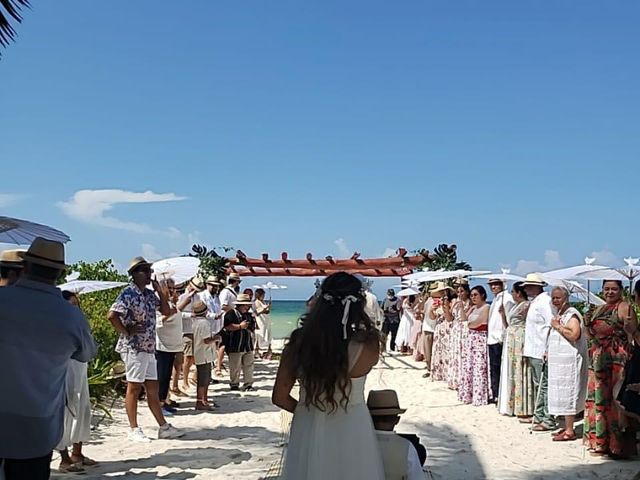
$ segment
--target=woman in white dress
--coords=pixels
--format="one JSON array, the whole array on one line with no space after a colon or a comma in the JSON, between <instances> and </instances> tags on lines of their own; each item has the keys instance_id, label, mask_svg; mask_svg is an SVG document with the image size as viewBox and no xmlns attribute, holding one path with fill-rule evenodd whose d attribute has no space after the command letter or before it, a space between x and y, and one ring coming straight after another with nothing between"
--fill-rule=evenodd
<instances>
[{"instance_id":1,"label":"woman in white dress","mask_svg":"<svg viewBox=\"0 0 640 480\"><path fill-rule=\"evenodd\" d=\"M255 309L257 326L256 333L256 347L257 352L262 352L262 358L269 360L271 360L272 352L271 348L272 338L272 322L270 317L271 305L269 302L265 302L265 290L259 287L255 292Z\"/></svg>"},{"instance_id":2,"label":"woman in white dress","mask_svg":"<svg viewBox=\"0 0 640 480\"><path fill-rule=\"evenodd\" d=\"M583 322L582 315L574 308L569 305L569 291L563 287L555 287L552 292L552 303L557 313L551 323L552 330L549 335L548 346L548 406L550 415L565 416L565 427L553 436L553 441L570 441L578 439L574 430L574 416L584 410L587 391L588 364L586 335L582 332Z\"/></svg>"},{"instance_id":3,"label":"woman in white dress","mask_svg":"<svg viewBox=\"0 0 640 480\"><path fill-rule=\"evenodd\" d=\"M84 466L94 466L98 463L82 454L82 443L90 440L91 416L91 407L88 382L87 363L70 359L68 364L65 385L64 433L56 449L60 451L61 461L58 470L62 472L76 473L84 471ZM61 293L65 299L79 308L79 298L73 293L66 290ZM72 447L72 452L69 456L68 447Z\"/></svg>"},{"instance_id":4,"label":"woman in white dress","mask_svg":"<svg viewBox=\"0 0 640 480\"><path fill-rule=\"evenodd\" d=\"M305 317L303 325L294 331L284 351L277 375L272 398L274 404L294 414L282 476L283 480L315 480L338 479L361 480L385 480L380 451L372 422L365 400L364 387L367 374L378 361L381 344L380 336L374 324L364 313L364 292L360 280L350 274L339 272L326 278L312 307ZM297 379L300 385L300 397L297 401L290 393Z\"/></svg>"},{"instance_id":5,"label":"woman in white dress","mask_svg":"<svg viewBox=\"0 0 640 480\"><path fill-rule=\"evenodd\" d=\"M412 295L405 298L402 303L402 314L396 337L396 349L402 353L412 353L409 352L411 341L411 334L414 322L415 322L415 315L414 306L416 302L416 295Z\"/></svg>"}]
</instances>

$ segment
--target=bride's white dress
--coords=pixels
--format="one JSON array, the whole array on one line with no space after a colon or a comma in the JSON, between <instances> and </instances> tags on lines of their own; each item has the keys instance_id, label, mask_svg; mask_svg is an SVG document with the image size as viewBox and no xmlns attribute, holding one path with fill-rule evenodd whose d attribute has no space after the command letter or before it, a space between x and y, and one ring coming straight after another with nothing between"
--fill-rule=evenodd
<instances>
[{"instance_id":1,"label":"bride's white dress","mask_svg":"<svg viewBox=\"0 0 640 480\"><path fill-rule=\"evenodd\" d=\"M301 387L300 401L294 413L283 473L280 479L289 480L385 480L384 470L377 440L370 415L365 401L364 392L366 376L350 379L352 384L347 410L340 408L332 413L323 412L312 406L308 407L304 406L304 392ZM349 348L350 368L355 364L363 347L351 344Z\"/></svg>"}]
</instances>

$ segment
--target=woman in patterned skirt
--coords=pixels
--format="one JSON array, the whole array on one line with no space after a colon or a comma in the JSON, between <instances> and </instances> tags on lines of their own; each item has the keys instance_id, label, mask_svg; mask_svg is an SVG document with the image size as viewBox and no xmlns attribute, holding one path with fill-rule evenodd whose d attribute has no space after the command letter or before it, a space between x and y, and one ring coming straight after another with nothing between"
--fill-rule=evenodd
<instances>
[{"instance_id":1,"label":"woman in patterned skirt","mask_svg":"<svg viewBox=\"0 0 640 480\"><path fill-rule=\"evenodd\" d=\"M515 415L521 419L529 421L533 413L535 394L532 377L531 368L523 355L525 336L525 325L529 304L527 295L521 282L515 282L511 292L516 304L506 315L502 306L500 312L508 326L505 333L501 366L500 387L498 402L498 409L500 414L511 416Z\"/></svg>"},{"instance_id":2,"label":"woman in patterned skirt","mask_svg":"<svg viewBox=\"0 0 640 480\"><path fill-rule=\"evenodd\" d=\"M462 380L458 389L458 399L462 402L476 406L487 405L489 398L488 364L487 329L489 306L486 301L487 295L486 290L481 286L475 286L471 291L470 297L472 305L468 315L463 314L462 319L468 321L469 332L465 346Z\"/></svg>"},{"instance_id":3,"label":"woman in patterned skirt","mask_svg":"<svg viewBox=\"0 0 640 480\"><path fill-rule=\"evenodd\" d=\"M452 304L453 319L450 340L450 359L448 375L448 386L450 389L457 390L462 377L462 368L464 347L468 333L468 329L467 322L462 320L462 313L470 308L470 289L468 280L459 278L456 282L457 299Z\"/></svg>"},{"instance_id":4,"label":"woman in patterned skirt","mask_svg":"<svg viewBox=\"0 0 640 480\"><path fill-rule=\"evenodd\" d=\"M451 300L453 289L442 282L438 282L436 288L432 291L431 295L434 299L434 305L431 311L431 318L437 322L434 332L433 339L433 349L431 369L431 376L433 381L446 381L448 376L450 351L450 336L453 317L451 309Z\"/></svg>"},{"instance_id":5,"label":"woman in patterned skirt","mask_svg":"<svg viewBox=\"0 0 640 480\"><path fill-rule=\"evenodd\" d=\"M637 319L632 307L622 299L623 286L621 281L604 280L603 285L603 292L606 304L587 314L585 322L589 339L589 359L587 397L585 408L584 431L585 443L593 456L609 455L615 457L627 457L635 454L635 432L629 425L629 419L615 400L625 378L625 371L631 352L631 345L628 332L637 331Z\"/></svg>"}]
</instances>

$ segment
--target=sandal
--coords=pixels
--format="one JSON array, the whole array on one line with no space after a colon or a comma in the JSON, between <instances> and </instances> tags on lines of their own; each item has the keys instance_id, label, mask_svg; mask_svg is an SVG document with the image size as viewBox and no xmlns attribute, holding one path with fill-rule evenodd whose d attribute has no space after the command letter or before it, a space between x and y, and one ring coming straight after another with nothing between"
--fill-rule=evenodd
<instances>
[{"instance_id":1,"label":"sandal","mask_svg":"<svg viewBox=\"0 0 640 480\"><path fill-rule=\"evenodd\" d=\"M595 450L589 452L590 456L595 457L602 457L608 455L608 452L604 451L599 451Z\"/></svg>"},{"instance_id":2,"label":"sandal","mask_svg":"<svg viewBox=\"0 0 640 480\"><path fill-rule=\"evenodd\" d=\"M532 429L532 431L539 432L545 432L550 431L555 429L548 427L543 424L536 424Z\"/></svg>"},{"instance_id":3,"label":"sandal","mask_svg":"<svg viewBox=\"0 0 640 480\"><path fill-rule=\"evenodd\" d=\"M77 464L73 463L75 464L65 465L63 467L62 463L58 468L58 471L62 473L81 473L85 471L82 467Z\"/></svg>"},{"instance_id":4,"label":"sandal","mask_svg":"<svg viewBox=\"0 0 640 480\"><path fill-rule=\"evenodd\" d=\"M555 435L552 439L552 441L556 442L573 441L577 439L577 437L575 433L571 434L565 431L561 431L563 432L557 435Z\"/></svg>"},{"instance_id":5,"label":"sandal","mask_svg":"<svg viewBox=\"0 0 640 480\"><path fill-rule=\"evenodd\" d=\"M169 391L175 395L181 397L186 397L189 395L183 391L179 389L172 389Z\"/></svg>"},{"instance_id":6,"label":"sandal","mask_svg":"<svg viewBox=\"0 0 640 480\"><path fill-rule=\"evenodd\" d=\"M565 433L566 430L564 429L562 429L551 433L551 435L555 437L555 436L559 436Z\"/></svg>"},{"instance_id":7,"label":"sandal","mask_svg":"<svg viewBox=\"0 0 640 480\"><path fill-rule=\"evenodd\" d=\"M214 371L216 377L218 377L222 378L224 376L221 370L217 369L216 368L215 373Z\"/></svg>"},{"instance_id":8,"label":"sandal","mask_svg":"<svg viewBox=\"0 0 640 480\"><path fill-rule=\"evenodd\" d=\"M519 423L526 424L531 424L532 422L532 417L518 417L518 419Z\"/></svg>"}]
</instances>

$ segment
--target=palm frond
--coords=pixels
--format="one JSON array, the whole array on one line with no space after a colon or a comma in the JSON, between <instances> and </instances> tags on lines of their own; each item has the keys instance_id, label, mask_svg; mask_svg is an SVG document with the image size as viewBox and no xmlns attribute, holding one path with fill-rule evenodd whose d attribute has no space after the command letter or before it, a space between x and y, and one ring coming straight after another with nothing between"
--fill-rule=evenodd
<instances>
[{"instance_id":1,"label":"palm frond","mask_svg":"<svg viewBox=\"0 0 640 480\"><path fill-rule=\"evenodd\" d=\"M21 23L22 19L21 11L23 7L30 7L29 0L0 0L0 46L7 47L13 40L14 42L17 33L10 22L12 18L16 23Z\"/></svg>"}]
</instances>

